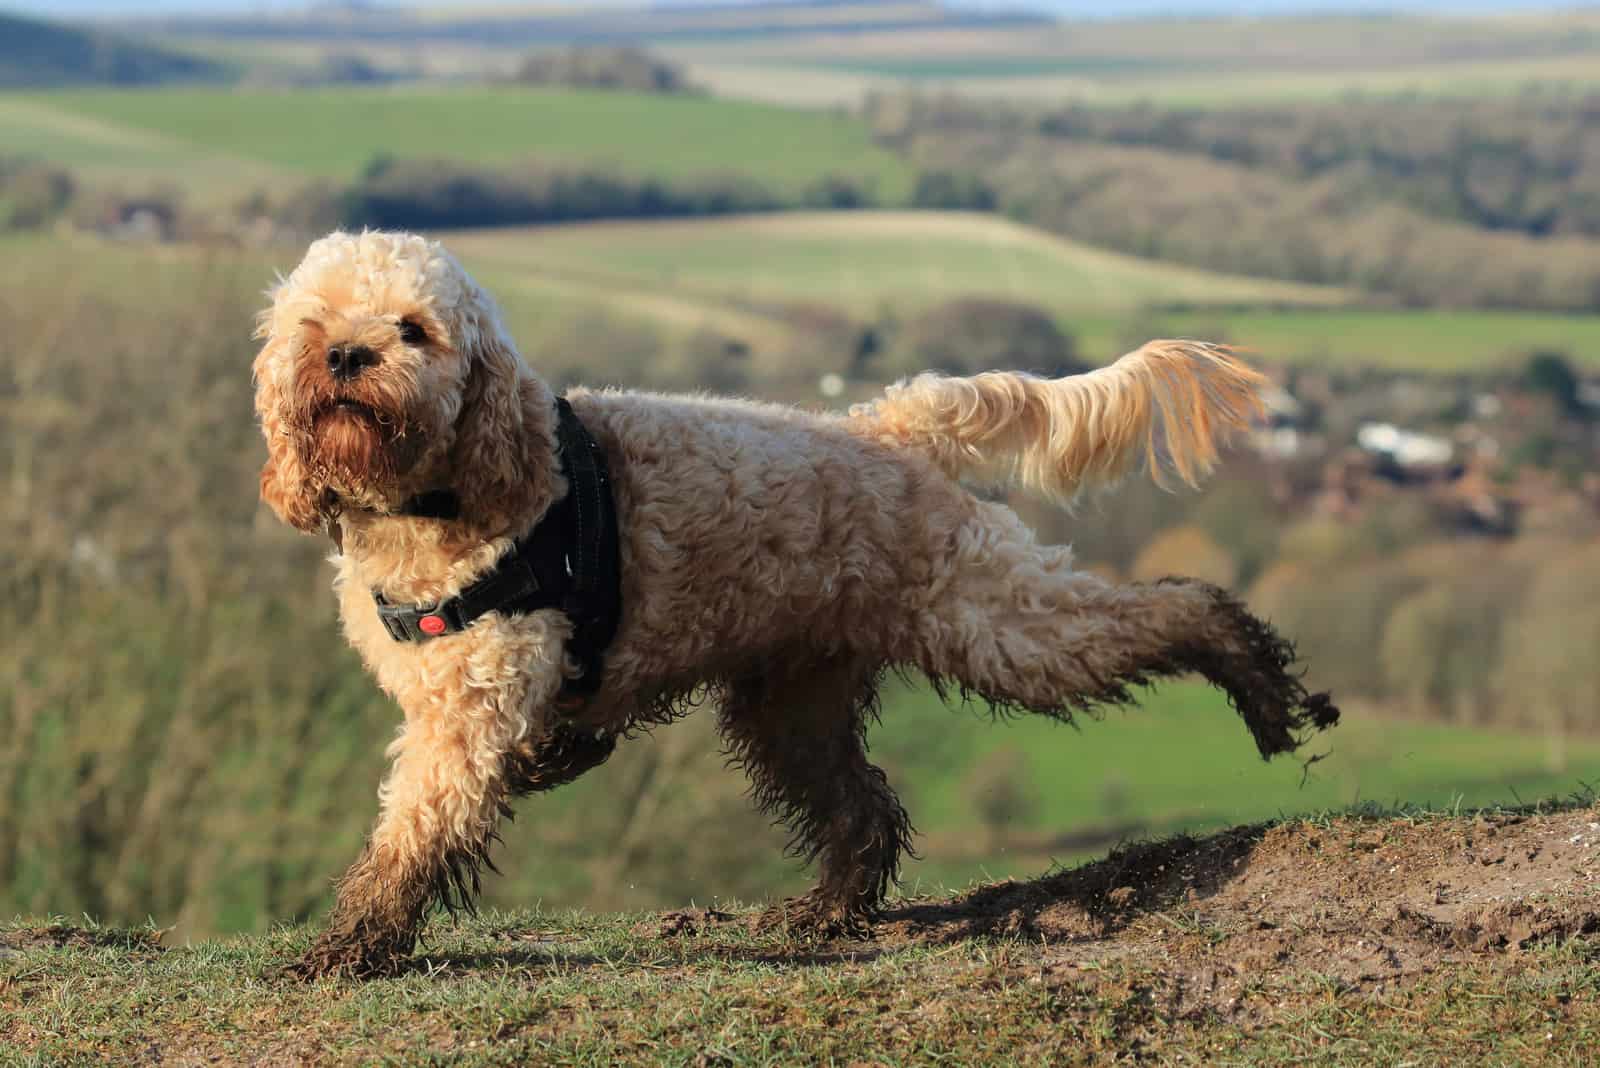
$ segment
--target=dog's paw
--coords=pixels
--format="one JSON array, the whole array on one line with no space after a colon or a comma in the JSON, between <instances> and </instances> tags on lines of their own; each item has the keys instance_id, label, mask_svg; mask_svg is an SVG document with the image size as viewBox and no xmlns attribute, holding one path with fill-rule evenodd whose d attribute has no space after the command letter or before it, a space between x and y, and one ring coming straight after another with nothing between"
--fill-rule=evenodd
<instances>
[{"instance_id":1,"label":"dog's paw","mask_svg":"<svg viewBox=\"0 0 1600 1068\"><path fill-rule=\"evenodd\" d=\"M804 940L827 940L845 938L866 940L871 938L871 914L862 910L845 908L813 891L809 894L774 903L755 917L751 928L757 934L776 934Z\"/></svg>"},{"instance_id":2,"label":"dog's paw","mask_svg":"<svg viewBox=\"0 0 1600 1068\"><path fill-rule=\"evenodd\" d=\"M297 961L285 969L289 975L302 981L309 982L326 977L362 980L391 977L401 970L405 957L390 947L331 937L324 935Z\"/></svg>"}]
</instances>

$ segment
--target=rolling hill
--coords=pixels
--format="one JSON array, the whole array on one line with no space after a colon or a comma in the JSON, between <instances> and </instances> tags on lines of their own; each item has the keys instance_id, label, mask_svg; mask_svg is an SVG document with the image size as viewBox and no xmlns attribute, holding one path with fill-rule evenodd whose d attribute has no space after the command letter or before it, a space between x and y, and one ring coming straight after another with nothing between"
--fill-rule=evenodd
<instances>
[{"instance_id":1,"label":"rolling hill","mask_svg":"<svg viewBox=\"0 0 1600 1068\"><path fill-rule=\"evenodd\" d=\"M0 89L92 85L147 85L171 82L217 81L225 76L225 68L209 60L155 46L103 30L64 25L0 12Z\"/></svg>"},{"instance_id":2,"label":"rolling hill","mask_svg":"<svg viewBox=\"0 0 1600 1068\"><path fill-rule=\"evenodd\" d=\"M1342 290L1199 271L1110 252L1067 240L995 215L953 212L858 211L744 216L710 220L618 223L452 234L451 245L487 264L588 275L627 285L656 285L747 302L823 301L863 312L884 303L923 304L973 292L1030 301L1063 310L1122 310L1154 303L1336 305L1346 297Z\"/></svg>"},{"instance_id":3,"label":"rolling hill","mask_svg":"<svg viewBox=\"0 0 1600 1068\"><path fill-rule=\"evenodd\" d=\"M889 201L904 198L911 186L911 166L873 143L863 123L847 116L711 98L509 87L450 88L415 86L383 89L353 88L282 91L182 89L129 93L94 91L0 96L0 135L14 150L114 175L130 167L165 168L168 180L203 187L206 178L228 174L234 197L244 173L270 171L307 178L352 179L379 155L448 158L463 162L507 162L536 157L545 162L608 165L667 178L712 172L739 173L788 192L833 172L867 179Z\"/></svg>"}]
</instances>

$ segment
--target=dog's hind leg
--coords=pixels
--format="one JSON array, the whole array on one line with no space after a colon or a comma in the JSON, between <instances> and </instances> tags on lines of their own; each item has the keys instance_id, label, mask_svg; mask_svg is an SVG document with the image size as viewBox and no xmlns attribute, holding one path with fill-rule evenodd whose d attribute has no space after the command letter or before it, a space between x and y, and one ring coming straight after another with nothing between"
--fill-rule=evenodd
<instances>
[{"instance_id":1,"label":"dog's hind leg","mask_svg":"<svg viewBox=\"0 0 1600 1068\"><path fill-rule=\"evenodd\" d=\"M1196 580L1177 578L1151 583L1113 584L1094 574L1072 570L1069 550L1040 545L1010 510L987 504L962 532L940 583L917 595L891 641L893 659L914 664L935 679L948 680L998 702L1064 718L1075 709L1129 701L1131 688L1162 678L1195 671L1226 692L1250 729L1263 757L1289 751L1299 745L1298 731L1331 726L1339 715L1325 694L1309 694L1293 670L1293 647L1224 590Z\"/></svg>"},{"instance_id":2,"label":"dog's hind leg","mask_svg":"<svg viewBox=\"0 0 1600 1068\"><path fill-rule=\"evenodd\" d=\"M819 883L808 895L773 906L762 918L762 926L782 926L804 935L863 934L896 877L900 855L908 849L913 828L882 771L867 760L864 732L874 712L877 665L858 661L810 660L786 666L775 674L741 680L731 686L719 714L719 726L733 758L750 776L752 797L762 809L779 817L792 832L791 852L819 863Z\"/></svg>"}]
</instances>

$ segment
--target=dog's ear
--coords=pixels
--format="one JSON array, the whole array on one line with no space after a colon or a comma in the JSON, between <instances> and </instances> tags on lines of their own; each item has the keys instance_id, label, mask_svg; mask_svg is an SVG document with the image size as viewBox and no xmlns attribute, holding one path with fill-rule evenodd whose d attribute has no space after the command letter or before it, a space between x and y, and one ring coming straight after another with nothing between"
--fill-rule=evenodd
<instances>
[{"instance_id":1,"label":"dog's ear","mask_svg":"<svg viewBox=\"0 0 1600 1068\"><path fill-rule=\"evenodd\" d=\"M260 496L281 520L302 531L316 533L323 532L329 519L325 489L311 474L302 461L283 415L284 396L279 381L279 363L285 356L282 342L269 336L253 367L256 386L255 406L267 444L268 457L260 476Z\"/></svg>"},{"instance_id":2,"label":"dog's ear","mask_svg":"<svg viewBox=\"0 0 1600 1068\"><path fill-rule=\"evenodd\" d=\"M482 525L493 527L525 517L542 506L539 498L551 496L555 474L554 395L522 362L492 309L480 308L465 333L463 349L468 365L452 460L455 486L461 498L463 513Z\"/></svg>"}]
</instances>

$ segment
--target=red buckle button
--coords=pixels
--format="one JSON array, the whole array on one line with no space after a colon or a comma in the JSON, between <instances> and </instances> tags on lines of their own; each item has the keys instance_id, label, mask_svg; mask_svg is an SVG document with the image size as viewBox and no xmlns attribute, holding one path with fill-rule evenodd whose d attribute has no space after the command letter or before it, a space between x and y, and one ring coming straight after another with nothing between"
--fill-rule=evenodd
<instances>
[{"instance_id":1,"label":"red buckle button","mask_svg":"<svg viewBox=\"0 0 1600 1068\"><path fill-rule=\"evenodd\" d=\"M444 633L447 628L447 624L443 617L431 614L422 616L418 622L418 628L428 635L438 635Z\"/></svg>"}]
</instances>

